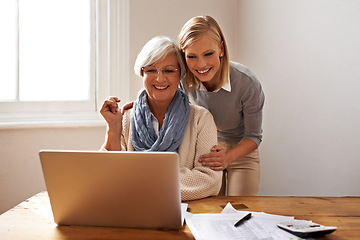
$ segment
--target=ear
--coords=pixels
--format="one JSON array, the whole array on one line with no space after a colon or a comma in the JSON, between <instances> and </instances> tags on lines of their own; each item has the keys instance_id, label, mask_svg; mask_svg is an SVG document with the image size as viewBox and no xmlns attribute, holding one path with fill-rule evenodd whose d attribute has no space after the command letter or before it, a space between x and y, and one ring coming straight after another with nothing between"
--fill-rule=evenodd
<instances>
[{"instance_id":1,"label":"ear","mask_svg":"<svg viewBox=\"0 0 360 240\"><path fill-rule=\"evenodd\" d=\"M224 51L225 53L224 48L224 41L221 41L220 46L220 57L223 57L224 55Z\"/></svg>"}]
</instances>

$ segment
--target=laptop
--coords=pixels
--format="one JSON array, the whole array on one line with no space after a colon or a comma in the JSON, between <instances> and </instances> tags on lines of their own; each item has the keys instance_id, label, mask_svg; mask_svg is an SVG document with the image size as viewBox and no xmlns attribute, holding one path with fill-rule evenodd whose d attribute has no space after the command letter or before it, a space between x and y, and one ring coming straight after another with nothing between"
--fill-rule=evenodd
<instances>
[{"instance_id":1,"label":"laptop","mask_svg":"<svg viewBox=\"0 0 360 240\"><path fill-rule=\"evenodd\" d=\"M39 154L45 182L54 216L54 221L59 225L93 226L114 227L137 228L175 229L181 228L184 221L181 212L181 196L180 191L178 153L169 152L131 152L109 151L89 151L41 150Z\"/></svg>"}]
</instances>

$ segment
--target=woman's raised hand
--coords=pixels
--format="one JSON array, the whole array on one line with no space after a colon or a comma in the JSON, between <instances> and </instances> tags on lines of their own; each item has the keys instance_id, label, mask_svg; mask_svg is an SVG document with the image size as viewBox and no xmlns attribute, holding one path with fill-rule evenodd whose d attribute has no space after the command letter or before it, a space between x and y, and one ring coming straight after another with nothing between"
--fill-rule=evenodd
<instances>
[{"instance_id":1,"label":"woman's raised hand","mask_svg":"<svg viewBox=\"0 0 360 240\"><path fill-rule=\"evenodd\" d=\"M122 122L122 114L121 110L118 105L118 104L120 101L121 100L116 97L108 97L104 102L100 110L101 115L102 115L108 124L109 125L117 124L121 124Z\"/></svg>"}]
</instances>

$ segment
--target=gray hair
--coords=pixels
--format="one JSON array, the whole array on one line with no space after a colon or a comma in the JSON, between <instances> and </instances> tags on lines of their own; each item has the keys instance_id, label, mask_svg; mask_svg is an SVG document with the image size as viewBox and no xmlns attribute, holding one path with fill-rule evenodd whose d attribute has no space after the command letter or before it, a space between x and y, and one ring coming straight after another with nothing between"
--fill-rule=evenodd
<instances>
[{"instance_id":1,"label":"gray hair","mask_svg":"<svg viewBox=\"0 0 360 240\"><path fill-rule=\"evenodd\" d=\"M143 47L138 55L134 65L134 71L138 76L143 77L143 73L142 68L153 64L166 58L167 55L171 53L175 53L179 64L180 70L180 80L186 74L186 70L183 58L181 52L179 48L175 43L175 42L168 37L164 36L157 36L148 41Z\"/></svg>"}]
</instances>

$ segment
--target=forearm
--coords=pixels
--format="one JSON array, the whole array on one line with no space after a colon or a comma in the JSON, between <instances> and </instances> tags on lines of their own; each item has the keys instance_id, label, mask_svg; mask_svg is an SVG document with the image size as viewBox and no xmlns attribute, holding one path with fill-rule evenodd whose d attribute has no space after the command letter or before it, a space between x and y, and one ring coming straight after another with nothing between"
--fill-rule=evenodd
<instances>
[{"instance_id":1,"label":"forearm","mask_svg":"<svg viewBox=\"0 0 360 240\"><path fill-rule=\"evenodd\" d=\"M110 128L108 127L107 129L104 146L108 151L120 151L122 150L121 143L121 128Z\"/></svg>"},{"instance_id":2,"label":"forearm","mask_svg":"<svg viewBox=\"0 0 360 240\"><path fill-rule=\"evenodd\" d=\"M226 152L226 156L228 160L228 164L251 153L252 152L258 147L256 143L253 140L245 138L246 139L242 139L235 147L231 149Z\"/></svg>"},{"instance_id":3,"label":"forearm","mask_svg":"<svg viewBox=\"0 0 360 240\"><path fill-rule=\"evenodd\" d=\"M204 198L210 196L217 195L221 187L222 179L222 171L214 171L206 167L199 166L192 169L190 169L183 167L181 168L180 173L181 197L183 201L199 199Z\"/></svg>"}]
</instances>

